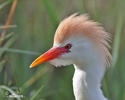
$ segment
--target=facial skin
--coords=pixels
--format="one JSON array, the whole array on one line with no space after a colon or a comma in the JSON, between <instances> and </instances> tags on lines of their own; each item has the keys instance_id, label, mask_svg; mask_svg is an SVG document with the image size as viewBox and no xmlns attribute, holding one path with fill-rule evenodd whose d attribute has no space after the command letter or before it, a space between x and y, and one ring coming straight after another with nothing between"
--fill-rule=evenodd
<instances>
[{"instance_id":1,"label":"facial skin","mask_svg":"<svg viewBox=\"0 0 125 100\"><path fill-rule=\"evenodd\" d=\"M67 52L66 52L62 54L58 57L50 61L50 63L58 67L59 66L64 66L72 64L74 62L70 59L72 54L72 53L71 49L72 51L72 44L69 43L67 44L64 46L63 46L66 50L67 48Z\"/></svg>"}]
</instances>

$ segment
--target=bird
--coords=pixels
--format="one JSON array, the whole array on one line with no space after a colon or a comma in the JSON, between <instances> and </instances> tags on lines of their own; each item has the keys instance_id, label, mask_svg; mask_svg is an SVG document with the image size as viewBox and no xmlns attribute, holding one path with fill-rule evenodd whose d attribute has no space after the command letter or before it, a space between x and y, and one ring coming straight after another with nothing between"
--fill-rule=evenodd
<instances>
[{"instance_id":1,"label":"bird","mask_svg":"<svg viewBox=\"0 0 125 100\"><path fill-rule=\"evenodd\" d=\"M101 82L104 76L106 70L108 66L110 66L112 58L110 51L111 45L110 47L111 38L111 34L107 32L104 28L100 23L90 19L89 15L87 14L81 14L76 13L72 14L68 17L64 18L59 24L56 31L54 36L54 40L52 48L48 50L48 51L41 55L35 60L34 60L30 66L30 68L32 68L44 62L49 62L57 67L61 66L72 65L73 65L75 70L74 69L73 82L73 91L75 98L75 100L107 100L107 99L104 95L102 90L101 89Z\"/></svg>"}]
</instances>

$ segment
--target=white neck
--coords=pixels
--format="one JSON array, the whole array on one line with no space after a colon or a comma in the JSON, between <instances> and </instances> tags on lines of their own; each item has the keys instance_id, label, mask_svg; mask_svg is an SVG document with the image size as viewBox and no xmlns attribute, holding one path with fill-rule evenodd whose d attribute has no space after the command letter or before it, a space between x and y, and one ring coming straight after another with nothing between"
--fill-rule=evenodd
<instances>
[{"instance_id":1,"label":"white neck","mask_svg":"<svg viewBox=\"0 0 125 100\"><path fill-rule=\"evenodd\" d=\"M105 69L105 67L101 65L101 62L100 64L96 65L98 64L92 64L92 66L88 65L90 66L84 66L81 64L74 64L75 70L74 76L73 79L73 87L75 98L77 100L107 100L103 95L103 94L100 88L101 86L101 81L104 75Z\"/></svg>"}]
</instances>

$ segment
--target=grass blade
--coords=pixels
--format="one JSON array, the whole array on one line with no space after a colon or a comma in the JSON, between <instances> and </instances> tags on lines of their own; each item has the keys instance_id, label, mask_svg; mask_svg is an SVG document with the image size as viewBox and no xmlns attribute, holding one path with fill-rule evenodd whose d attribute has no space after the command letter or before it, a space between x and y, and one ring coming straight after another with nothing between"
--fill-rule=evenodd
<instances>
[{"instance_id":1,"label":"grass blade","mask_svg":"<svg viewBox=\"0 0 125 100\"><path fill-rule=\"evenodd\" d=\"M11 46L16 40L16 37L15 36L13 37L9 40L8 40L6 44L4 44L3 48L7 48ZM0 58L5 51L4 50L0 50Z\"/></svg>"},{"instance_id":2,"label":"grass blade","mask_svg":"<svg viewBox=\"0 0 125 100\"><path fill-rule=\"evenodd\" d=\"M114 36L113 48L112 55L113 56L112 63L113 68L116 64L118 60L119 53L120 41L122 28L123 22L123 18L121 14L119 14L116 28L115 35L114 34L115 38Z\"/></svg>"},{"instance_id":3,"label":"grass blade","mask_svg":"<svg viewBox=\"0 0 125 100\"><path fill-rule=\"evenodd\" d=\"M17 53L30 55L39 55L41 53L31 51L18 49L8 48L2 48L1 46L0 51L4 52L4 51L12 53Z\"/></svg>"},{"instance_id":4,"label":"grass blade","mask_svg":"<svg viewBox=\"0 0 125 100\"><path fill-rule=\"evenodd\" d=\"M6 6L13 2L13 0L9 0L5 2L0 5L0 10L1 10Z\"/></svg>"},{"instance_id":5,"label":"grass blade","mask_svg":"<svg viewBox=\"0 0 125 100\"><path fill-rule=\"evenodd\" d=\"M58 19L55 11L51 4L51 2L47 0L42 0L45 7L54 25L57 25L58 23Z\"/></svg>"},{"instance_id":6,"label":"grass blade","mask_svg":"<svg viewBox=\"0 0 125 100\"><path fill-rule=\"evenodd\" d=\"M36 100L36 98L43 89L45 87L42 85L35 93L30 100Z\"/></svg>"}]
</instances>

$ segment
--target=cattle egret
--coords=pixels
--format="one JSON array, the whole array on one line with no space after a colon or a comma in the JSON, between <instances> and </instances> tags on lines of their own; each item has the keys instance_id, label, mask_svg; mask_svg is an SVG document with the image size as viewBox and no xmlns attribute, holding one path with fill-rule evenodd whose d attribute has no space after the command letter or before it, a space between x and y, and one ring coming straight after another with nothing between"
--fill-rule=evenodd
<instances>
[{"instance_id":1,"label":"cattle egret","mask_svg":"<svg viewBox=\"0 0 125 100\"><path fill-rule=\"evenodd\" d=\"M32 68L44 62L48 61L52 64L56 66L64 66L72 64L74 65L75 70L73 78L73 88L75 99L76 100L107 100L104 96L102 91L101 88L101 81L103 77L105 72L106 66L109 66L111 59L111 55L109 51L110 46L108 42L111 40L110 34L106 32L102 26L98 23L91 20L89 20L88 15L84 14L85 15L80 15L74 14L66 18L62 21L60 23L55 33L53 47L45 53L36 59L30 66L30 68Z\"/></svg>"}]
</instances>

